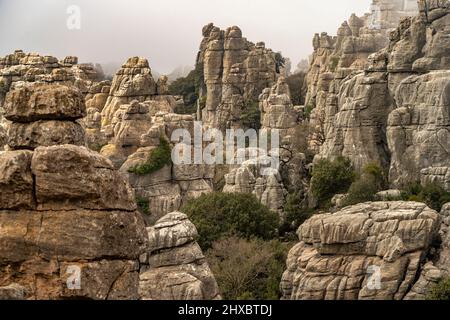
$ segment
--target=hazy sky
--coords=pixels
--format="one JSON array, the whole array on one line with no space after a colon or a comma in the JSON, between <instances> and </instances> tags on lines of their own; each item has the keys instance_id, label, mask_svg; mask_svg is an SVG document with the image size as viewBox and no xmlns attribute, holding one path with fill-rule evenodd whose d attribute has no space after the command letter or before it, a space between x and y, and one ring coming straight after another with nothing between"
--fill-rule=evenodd
<instances>
[{"instance_id":1,"label":"hazy sky","mask_svg":"<svg viewBox=\"0 0 450 320\"><path fill-rule=\"evenodd\" d=\"M353 13L362 14L368 10L371 0L122 0L0 0L0 56L4 55L18 49L63 57L67 55L77 55L81 62L120 63L130 56L143 56L148 58L153 69L166 73L181 65L193 65L201 38L201 28L210 21L222 28L234 25L240 26L245 37L254 42L263 41L275 51L280 51L292 60L294 65L302 58L306 58L312 51L311 41L314 33L325 31L335 35L337 27ZM77 5L81 11L81 29L69 30L67 26L68 15L67 8L71 5Z\"/></svg>"}]
</instances>

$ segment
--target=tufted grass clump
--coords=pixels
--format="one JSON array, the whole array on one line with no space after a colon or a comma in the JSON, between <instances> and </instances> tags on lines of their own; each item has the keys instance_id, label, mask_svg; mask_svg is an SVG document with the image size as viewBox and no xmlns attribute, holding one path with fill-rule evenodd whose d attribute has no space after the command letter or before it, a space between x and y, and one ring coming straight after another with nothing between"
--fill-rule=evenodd
<instances>
[{"instance_id":1,"label":"tufted grass clump","mask_svg":"<svg viewBox=\"0 0 450 320\"><path fill-rule=\"evenodd\" d=\"M144 175L151 174L163 168L164 166L172 164L171 155L171 147L168 141L161 137L160 140L160 145L156 149L152 150L146 162L140 165L138 165L129 169L128 172L133 173L139 175Z\"/></svg>"},{"instance_id":2,"label":"tufted grass clump","mask_svg":"<svg viewBox=\"0 0 450 320\"><path fill-rule=\"evenodd\" d=\"M428 300L443 300L447 301L450 300L450 278L445 278L447 279L443 279L434 286L431 289L426 298Z\"/></svg>"}]
</instances>

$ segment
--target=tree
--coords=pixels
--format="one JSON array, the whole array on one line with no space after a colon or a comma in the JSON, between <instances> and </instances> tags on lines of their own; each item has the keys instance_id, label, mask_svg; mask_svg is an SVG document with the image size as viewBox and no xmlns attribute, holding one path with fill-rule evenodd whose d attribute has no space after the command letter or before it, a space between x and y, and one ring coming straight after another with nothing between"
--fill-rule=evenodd
<instances>
[{"instance_id":1,"label":"tree","mask_svg":"<svg viewBox=\"0 0 450 320\"><path fill-rule=\"evenodd\" d=\"M206 252L206 257L212 272L215 276L224 299L231 300L278 300L281 296L279 288L280 281L285 268L285 263L289 246L280 242L275 240L267 242L257 239L244 239L232 236L222 239L213 243L212 248Z\"/></svg>"},{"instance_id":2,"label":"tree","mask_svg":"<svg viewBox=\"0 0 450 320\"><path fill-rule=\"evenodd\" d=\"M278 234L279 220L278 214L269 210L266 206L262 205L254 195L238 193L223 193L217 192L215 193L205 194L198 198L190 200L182 209L182 212L186 213L197 228L199 235L199 243L203 250L210 248L213 242L227 235L236 235L240 237L247 238L255 237L267 240L275 238Z\"/></svg>"},{"instance_id":3,"label":"tree","mask_svg":"<svg viewBox=\"0 0 450 320\"><path fill-rule=\"evenodd\" d=\"M333 196L340 193L346 193L355 178L353 167L349 159L343 157L339 157L332 161L325 159L320 160L313 168L311 184L311 190L314 196L322 206L327 205Z\"/></svg>"},{"instance_id":4,"label":"tree","mask_svg":"<svg viewBox=\"0 0 450 320\"><path fill-rule=\"evenodd\" d=\"M304 89L305 73L303 72L298 72L286 78L286 82L288 85L290 90L291 96L291 98L293 105L304 105L306 93Z\"/></svg>"}]
</instances>

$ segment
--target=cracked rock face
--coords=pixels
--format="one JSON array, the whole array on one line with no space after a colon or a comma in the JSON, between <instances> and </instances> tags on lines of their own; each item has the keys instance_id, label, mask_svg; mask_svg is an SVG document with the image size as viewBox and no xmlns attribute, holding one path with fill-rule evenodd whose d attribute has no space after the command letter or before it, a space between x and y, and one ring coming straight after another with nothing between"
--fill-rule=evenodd
<instances>
[{"instance_id":1,"label":"cracked rock face","mask_svg":"<svg viewBox=\"0 0 450 320\"><path fill-rule=\"evenodd\" d=\"M220 299L217 283L209 268L201 249L195 240L198 236L195 226L190 222L185 214L178 212L173 212L164 216L152 227L147 228L150 245L149 251L141 257L142 266L140 275L139 290L142 299L157 300L205 300Z\"/></svg>"},{"instance_id":2,"label":"cracked rock face","mask_svg":"<svg viewBox=\"0 0 450 320\"><path fill-rule=\"evenodd\" d=\"M148 241L142 216L137 212L133 192L123 176L113 168L111 161L84 147L73 145L58 145L59 140L40 144L41 140L35 138L33 147L20 145L16 149L35 149L0 152L0 298L51 299L85 298L90 299L138 299L139 256L145 251ZM71 88L51 84L31 86L24 91L13 91L8 95L7 114L11 120L24 121L50 118L53 123L65 122L66 117L73 120L84 113L84 104L79 101L76 93L59 98L61 92L73 92ZM32 121L33 126L45 132L47 120ZM69 138L71 131L64 131ZM21 125L25 123L12 122Z\"/></svg>"},{"instance_id":3,"label":"cracked rock face","mask_svg":"<svg viewBox=\"0 0 450 320\"><path fill-rule=\"evenodd\" d=\"M4 117L11 122L8 127L7 138L7 144L13 149L34 149L40 146L48 146L64 144L84 145L85 141L85 137L83 128L76 120L86 115L86 110L81 92L76 88L72 86L65 86L58 84L32 83L27 83L13 90L7 94L4 107L5 111Z\"/></svg>"},{"instance_id":4,"label":"cracked rock face","mask_svg":"<svg viewBox=\"0 0 450 320\"><path fill-rule=\"evenodd\" d=\"M361 300L365 299L400 300L405 298L417 280L416 275L421 272L422 264L439 229L441 220L438 213L421 203L409 202L374 202L361 204L345 208L333 214L318 214L306 221L298 230L299 242L290 252L287 261L287 269L283 275L281 286L284 299L305 300Z\"/></svg>"},{"instance_id":5,"label":"cracked rock face","mask_svg":"<svg viewBox=\"0 0 450 320\"><path fill-rule=\"evenodd\" d=\"M275 53L271 50L265 48L265 44L261 42L256 44L252 43L242 36L242 31L236 26L223 30L210 23L203 28L203 38L197 60L197 68L203 71L204 81L203 93L206 98L206 105L202 112L202 119L207 125L231 128L240 125L240 115L245 109L245 101L258 101L258 97L264 89L272 86L280 73L276 66Z\"/></svg>"}]
</instances>

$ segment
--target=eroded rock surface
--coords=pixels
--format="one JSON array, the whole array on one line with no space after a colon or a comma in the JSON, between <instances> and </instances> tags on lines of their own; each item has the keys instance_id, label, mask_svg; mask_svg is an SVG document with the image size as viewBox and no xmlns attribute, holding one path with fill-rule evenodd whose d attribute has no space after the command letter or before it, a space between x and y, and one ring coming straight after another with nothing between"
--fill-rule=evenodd
<instances>
[{"instance_id":1,"label":"eroded rock surface","mask_svg":"<svg viewBox=\"0 0 450 320\"><path fill-rule=\"evenodd\" d=\"M405 298L417 281L416 277L422 270L422 265L439 230L441 221L438 213L421 203L409 202L374 202L347 207L333 214L318 214L306 221L298 230L299 242L289 253L286 270L281 285L284 299L319 300L350 300L367 299L400 300Z\"/></svg>"},{"instance_id":2,"label":"eroded rock surface","mask_svg":"<svg viewBox=\"0 0 450 320\"><path fill-rule=\"evenodd\" d=\"M178 212L173 212L164 216L152 227L147 228L148 235L150 240L150 250L140 258L143 265L141 269L139 289L142 299L159 300L205 300L220 299L217 283L196 240L198 236L195 226L190 222L185 214Z\"/></svg>"}]
</instances>

